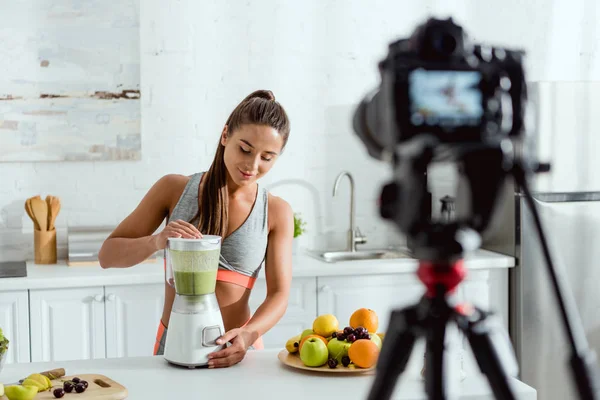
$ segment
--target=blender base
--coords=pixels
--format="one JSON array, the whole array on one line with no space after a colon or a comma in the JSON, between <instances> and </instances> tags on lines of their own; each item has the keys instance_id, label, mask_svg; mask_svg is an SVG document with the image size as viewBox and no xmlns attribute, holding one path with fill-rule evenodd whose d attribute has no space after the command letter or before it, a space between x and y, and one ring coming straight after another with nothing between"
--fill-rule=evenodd
<instances>
[{"instance_id":1,"label":"blender base","mask_svg":"<svg viewBox=\"0 0 600 400\"><path fill-rule=\"evenodd\" d=\"M169 363L190 368L202 367L208 365L208 355L213 352L217 351L226 347L226 344L220 345L216 344L216 340L225 333L220 310L208 306L201 311L181 313L176 311L178 308L174 302L174 311L171 312L165 345L164 357ZM186 299L183 301L188 301L192 299Z\"/></svg>"}]
</instances>

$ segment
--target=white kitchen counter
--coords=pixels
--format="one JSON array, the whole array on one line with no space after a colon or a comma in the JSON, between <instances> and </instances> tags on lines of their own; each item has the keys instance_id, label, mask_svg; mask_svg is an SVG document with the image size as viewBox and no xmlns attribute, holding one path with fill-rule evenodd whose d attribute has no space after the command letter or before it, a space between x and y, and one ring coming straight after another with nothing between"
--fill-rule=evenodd
<instances>
[{"instance_id":1,"label":"white kitchen counter","mask_svg":"<svg viewBox=\"0 0 600 400\"><path fill-rule=\"evenodd\" d=\"M162 356L152 357L126 358L44 363L16 364L7 365L0 374L0 381L5 383L15 382L31 373L64 367L67 375L90 373L105 375L126 387L129 395L127 399L137 400L166 399L189 399L204 398L260 400L271 399L300 400L311 399L365 399L369 391L374 375L336 375L291 369L281 364L277 357L279 350L263 350L259 351L249 351L242 362L232 367L220 369L189 369L173 366L167 363ZM392 399L423 400L427 398L424 393L422 381L416 373L406 372L397 383ZM470 376L462 382L460 399L481 400L494 398L485 379L481 376ZM537 398L535 390L519 381L512 379L518 399L533 400Z\"/></svg>"},{"instance_id":2,"label":"white kitchen counter","mask_svg":"<svg viewBox=\"0 0 600 400\"><path fill-rule=\"evenodd\" d=\"M128 268L116 268L102 269L99 265L91 266L67 266L66 261L60 261L54 265L36 265L31 261L27 262L27 277L17 278L6 278L0 279L0 291L36 289L55 289L59 288L162 283L164 279L163 260L151 263L144 263ZM328 263L304 254L300 254L293 257L293 277L350 276L413 273L418 265L418 261L413 258L386 260L368 260ZM482 270L515 267L515 258L490 251L480 249L465 257L465 265L470 270ZM264 268L259 278L264 279Z\"/></svg>"}]
</instances>

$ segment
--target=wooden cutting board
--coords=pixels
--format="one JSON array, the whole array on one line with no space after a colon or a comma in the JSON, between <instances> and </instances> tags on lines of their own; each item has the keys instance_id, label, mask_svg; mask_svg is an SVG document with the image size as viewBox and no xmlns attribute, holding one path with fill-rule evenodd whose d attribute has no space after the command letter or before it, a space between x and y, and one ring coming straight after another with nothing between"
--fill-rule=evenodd
<instances>
[{"instance_id":1,"label":"wooden cutting board","mask_svg":"<svg viewBox=\"0 0 600 400\"><path fill-rule=\"evenodd\" d=\"M77 377L88 382L88 388L82 393L78 393L74 390L70 393L65 393L61 400L117 400L126 399L128 395L128 391L125 387L111 379L103 375L95 374L82 374L65 376L50 381L53 385L52 389L38 393L34 400L45 400L56 399L53 393L53 389L59 387L63 387L63 381ZM0 399L6 399L5 396Z\"/></svg>"}]
</instances>

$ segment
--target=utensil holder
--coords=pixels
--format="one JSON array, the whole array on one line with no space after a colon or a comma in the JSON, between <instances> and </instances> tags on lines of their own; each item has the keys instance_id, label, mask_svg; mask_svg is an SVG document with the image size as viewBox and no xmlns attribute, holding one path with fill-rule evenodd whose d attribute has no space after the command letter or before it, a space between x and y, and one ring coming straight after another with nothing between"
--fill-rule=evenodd
<instances>
[{"instance_id":1,"label":"utensil holder","mask_svg":"<svg viewBox=\"0 0 600 400\"><path fill-rule=\"evenodd\" d=\"M56 230L54 229L49 231L34 230L34 248L35 264L57 264L57 253Z\"/></svg>"}]
</instances>

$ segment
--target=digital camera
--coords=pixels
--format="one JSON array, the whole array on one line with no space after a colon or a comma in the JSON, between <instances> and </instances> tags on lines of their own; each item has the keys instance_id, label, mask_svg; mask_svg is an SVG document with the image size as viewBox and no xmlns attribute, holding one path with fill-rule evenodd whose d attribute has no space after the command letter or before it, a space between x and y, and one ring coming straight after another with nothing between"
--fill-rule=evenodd
<instances>
[{"instance_id":1,"label":"digital camera","mask_svg":"<svg viewBox=\"0 0 600 400\"><path fill-rule=\"evenodd\" d=\"M520 135L523 125L524 105L526 90L522 61L524 55L522 51L472 44L468 41L462 28L451 19L441 20L432 18L416 28L409 38L397 40L390 44L387 56L378 65L381 78L380 86L362 99L354 114L353 123L355 132L365 144L369 155L377 159L383 159L385 153L394 152L398 145L403 145L417 137L424 137L439 144L496 144L503 139Z\"/></svg>"}]
</instances>

